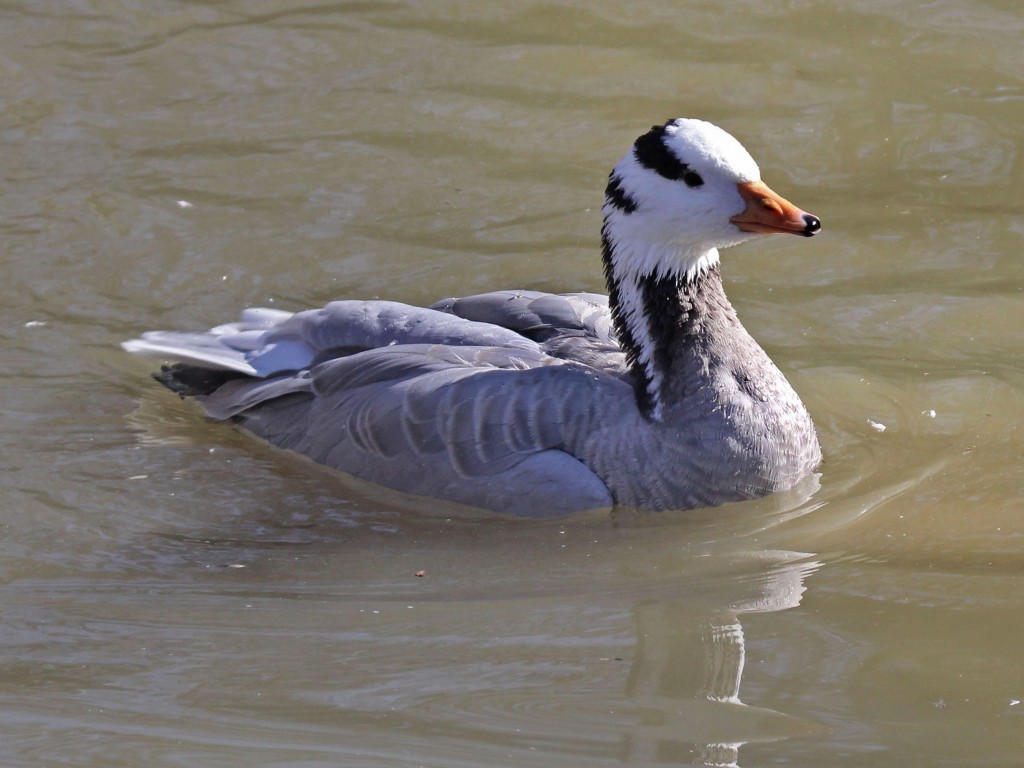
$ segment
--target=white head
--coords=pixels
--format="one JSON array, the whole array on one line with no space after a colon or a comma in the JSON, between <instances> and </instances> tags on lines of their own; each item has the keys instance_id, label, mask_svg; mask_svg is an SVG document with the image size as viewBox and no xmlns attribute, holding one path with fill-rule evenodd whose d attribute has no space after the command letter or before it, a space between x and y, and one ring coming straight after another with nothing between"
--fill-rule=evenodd
<instances>
[{"instance_id":1,"label":"white head","mask_svg":"<svg viewBox=\"0 0 1024 768\"><path fill-rule=\"evenodd\" d=\"M653 128L638 139L610 175L604 207L603 254L610 304L618 336L630 363L639 367L652 419L661 420L661 392L665 371L658 354L666 342L657 308L649 306L648 287L668 281L677 287L692 283L719 264L718 249L734 245L761 234L782 233L813 235L820 229L820 222L773 192L761 182L758 166L737 140L717 126L695 119L677 119Z\"/></svg>"},{"instance_id":2,"label":"white head","mask_svg":"<svg viewBox=\"0 0 1024 768\"><path fill-rule=\"evenodd\" d=\"M781 198L760 181L760 169L745 148L725 130L705 121L680 118L655 127L637 139L633 147L611 173L604 206L605 230L621 275L685 275L691 278L718 263L718 249L735 245L758 235L778 231L809 236L821 229L818 220Z\"/></svg>"}]
</instances>

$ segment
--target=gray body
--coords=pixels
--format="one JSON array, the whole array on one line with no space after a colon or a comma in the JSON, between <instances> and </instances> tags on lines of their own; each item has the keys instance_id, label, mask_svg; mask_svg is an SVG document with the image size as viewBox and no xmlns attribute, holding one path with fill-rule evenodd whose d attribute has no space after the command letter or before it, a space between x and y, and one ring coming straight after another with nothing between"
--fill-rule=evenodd
<instances>
[{"instance_id":1,"label":"gray body","mask_svg":"<svg viewBox=\"0 0 1024 768\"><path fill-rule=\"evenodd\" d=\"M652 129L613 171L605 203L604 262L610 296L504 291L442 301L427 309L382 301L336 301L321 309L290 314L272 310L247 310L240 321L199 334L152 332L124 345L129 351L181 360L159 378L171 388L199 399L210 418L229 420L273 443L364 479L406 492L519 515L544 516L618 505L655 509L684 509L752 498L790 487L813 470L822 458L811 419L787 380L740 323L722 288L716 247L749 238L728 221L737 206L736 185L757 168L729 134L699 121L679 121ZM693 243L672 235L670 216L689 217ZM673 161L688 173L679 193L666 183ZM808 235L818 230L818 221L806 214ZM697 157L685 166L676 157L686 151ZM677 127L695 137L665 136Z\"/></svg>"},{"instance_id":2,"label":"gray body","mask_svg":"<svg viewBox=\"0 0 1024 768\"><path fill-rule=\"evenodd\" d=\"M429 310L383 301L342 301L296 315L250 312L248 321L219 328L215 336L149 333L132 350L190 360L189 349L202 350L193 361L209 367L220 354L223 369L251 367L255 375L236 378L199 397L209 417L232 420L272 443L367 480L403 491L521 515L552 515L617 504L655 509L683 509L756 497L791 486L815 467L821 456L809 414L780 371L741 326L715 272L703 281L687 336L680 335L672 351L670 387L661 421L654 421L639 409L634 378L614 337L606 298L592 294L559 295L506 291L441 302Z\"/></svg>"}]
</instances>

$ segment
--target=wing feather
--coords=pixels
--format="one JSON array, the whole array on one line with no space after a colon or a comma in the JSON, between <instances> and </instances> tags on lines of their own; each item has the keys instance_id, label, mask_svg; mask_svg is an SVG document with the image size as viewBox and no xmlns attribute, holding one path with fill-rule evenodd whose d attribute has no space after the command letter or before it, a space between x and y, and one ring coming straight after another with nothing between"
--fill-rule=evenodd
<instances>
[{"instance_id":1,"label":"wing feather","mask_svg":"<svg viewBox=\"0 0 1024 768\"><path fill-rule=\"evenodd\" d=\"M386 301L351 301L333 301L323 308L290 314L266 309L247 309L240 322L221 325L207 333L149 332L122 345L127 351L162 358L171 358L201 366L225 369L260 377L269 377L283 372L303 370L324 360L365 350L401 345L440 344L451 346L493 346L531 353L540 350L537 344L510 329L473 321L435 310Z\"/></svg>"}]
</instances>

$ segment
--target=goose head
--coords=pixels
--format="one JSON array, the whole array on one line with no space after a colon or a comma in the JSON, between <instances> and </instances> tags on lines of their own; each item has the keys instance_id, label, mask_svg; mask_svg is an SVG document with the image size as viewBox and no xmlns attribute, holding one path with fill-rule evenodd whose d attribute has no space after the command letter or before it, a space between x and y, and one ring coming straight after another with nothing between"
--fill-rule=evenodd
<instances>
[{"instance_id":1,"label":"goose head","mask_svg":"<svg viewBox=\"0 0 1024 768\"><path fill-rule=\"evenodd\" d=\"M721 128L701 120L679 118L653 128L639 138L610 174L603 211L606 253L612 263L606 264L619 278L652 276L690 279L718 263L718 250L766 234L778 233L811 236L820 231L820 220L781 197L762 182L758 165L739 141Z\"/></svg>"}]
</instances>

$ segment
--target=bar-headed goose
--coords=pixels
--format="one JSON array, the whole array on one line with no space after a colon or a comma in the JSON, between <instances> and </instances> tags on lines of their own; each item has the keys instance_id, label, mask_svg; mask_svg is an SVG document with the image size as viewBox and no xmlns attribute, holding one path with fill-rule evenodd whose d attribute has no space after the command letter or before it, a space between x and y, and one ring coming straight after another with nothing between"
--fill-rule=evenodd
<instances>
[{"instance_id":1,"label":"bar-headed goose","mask_svg":"<svg viewBox=\"0 0 1024 768\"><path fill-rule=\"evenodd\" d=\"M200 333L151 332L124 345L127 350L180 361L156 375L170 389L200 401L209 417L232 421L272 443L367 480L402 491L520 515L541 516L619 504L654 509L684 509L752 498L793 486L820 463L820 450L810 415L787 380L741 324L722 287L718 250L770 232L814 236L821 222L768 189L749 153L727 132L705 121L679 118L653 128L639 138L610 174L603 209L602 246L608 295L502 291L442 301L427 309L385 301L341 301L293 314L260 308L243 311L241 321Z\"/></svg>"}]
</instances>

